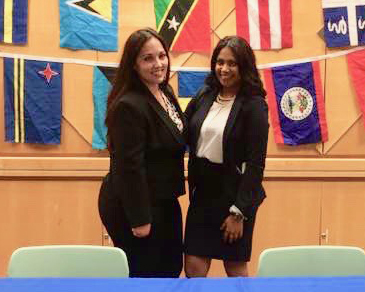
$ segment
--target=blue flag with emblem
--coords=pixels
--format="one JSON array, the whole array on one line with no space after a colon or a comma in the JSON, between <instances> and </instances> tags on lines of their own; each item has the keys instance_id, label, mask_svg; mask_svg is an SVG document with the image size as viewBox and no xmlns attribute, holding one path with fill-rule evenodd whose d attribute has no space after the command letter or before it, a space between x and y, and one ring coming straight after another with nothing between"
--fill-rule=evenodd
<instances>
[{"instance_id":1,"label":"blue flag with emblem","mask_svg":"<svg viewBox=\"0 0 365 292\"><path fill-rule=\"evenodd\" d=\"M93 92L94 114L94 123L92 143L92 148L97 149L106 149L107 147L106 139L107 129L105 125L105 120L107 104L107 97L109 92L111 88L111 83L114 77L116 72L116 68L99 66L94 68L93 77Z\"/></svg>"},{"instance_id":2,"label":"blue flag with emblem","mask_svg":"<svg viewBox=\"0 0 365 292\"><path fill-rule=\"evenodd\" d=\"M28 10L28 0L0 0L0 41L6 43L23 44L27 43L27 32Z\"/></svg>"},{"instance_id":3,"label":"blue flag with emblem","mask_svg":"<svg viewBox=\"0 0 365 292\"><path fill-rule=\"evenodd\" d=\"M204 81L209 72L197 71L178 71L178 96L181 97L194 97L200 88L204 85Z\"/></svg>"},{"instance_id":4,"label":"blue flag with emblem","mask_svg":"<svg viewBox=\"0 0 365 292\"><path fill-rule=\"evenodd\" d=\"M320 75L320 71L319 62L304 63L264 69L265 85L267 92L271 121L274 132L275 142L281 144L294 145L323 142L328 141L328 133L325 112L324 100Z\"/></svg>"},{"instance_id":5,"label":"blue flag with emblem","mask_svg":"<svg viewBox=\"0 0 365 292\"><path fill-rule=\"evenodd\" d=\"M106 51L118 51L118 0L59 0L60 14L60 46L75 49L86 49Z\"/></svg>"},{"instance_id":6,"label":"blue flag with emblem","mask_svg":"<svg viewBox=\"0 0 365 292\"><path fill-rule=\"evenodd\" d=\"M335 1L331 0L322 0L323 13L324 17L324 35L327 47L341 47L352 46L365 45L365 1L361 0L357 1L339 0Z\"/></svg>"},{"instance_id":7,"label":"blue flag with emblem","mask_svg":"<svg viewBox=\"0 0 365 292\"><path fill-rule=\"evenodd\" d=\"M62 74L63 64L61 63L36 61L13 58L4 58L4 88L5 110L5 140L9 142L24 143L60 144L61 131L61 107L62 85Z\"/></svg>"}]
</instances>

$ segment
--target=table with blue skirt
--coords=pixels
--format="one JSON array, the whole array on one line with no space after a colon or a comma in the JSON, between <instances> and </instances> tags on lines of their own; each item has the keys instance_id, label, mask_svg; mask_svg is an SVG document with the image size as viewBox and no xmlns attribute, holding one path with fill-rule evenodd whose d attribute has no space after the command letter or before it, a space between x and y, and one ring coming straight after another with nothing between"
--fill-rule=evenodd
<instances>
[{"instance_id":1,"label":"table with blue skirt","mask_svg":"<svg viewBox=\"0 0 365 292\"><path fill-rule=\"evenodd\" d=\"M120 278L16 278L0 278L0 291L5 292L106 292L179 292L295 292L365 292L365 276L358 276L356 277L294 277L262 278L258 277L252 278L201 278L189 279L185 278L171 279L160 279Z\"/></svg>"}]
</instances>

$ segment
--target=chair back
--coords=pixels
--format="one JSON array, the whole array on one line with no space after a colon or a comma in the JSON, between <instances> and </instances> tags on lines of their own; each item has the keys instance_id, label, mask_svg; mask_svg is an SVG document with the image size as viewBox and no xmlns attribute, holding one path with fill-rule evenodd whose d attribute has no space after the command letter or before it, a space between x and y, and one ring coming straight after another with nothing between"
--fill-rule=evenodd
<instances>
[{"instance_id":1,"label":"chair back","mask_svg":"<svg viewBox=\"0 0 365 292\"><path fill-rule=\"evenodd\" d=\"M284 276L344 276L365 275L365 254L362 248L346 246L293 246L287 247L269 248L260 253L257 276L271 276L275 277Z\"/></svg>"},{"instance_id":2,"label":"chair back","mask_svg":"<svg viewBox=\"0 0 365 292\"><path fill-rule=\"evenodd\" d=\"M46 246L23 247L14 251L10 259L8 267L8 276L11 277L129 277L129 269L126 254L120 248L100 246L82 245L50 245Z\"/></svg>"}]
</instances>

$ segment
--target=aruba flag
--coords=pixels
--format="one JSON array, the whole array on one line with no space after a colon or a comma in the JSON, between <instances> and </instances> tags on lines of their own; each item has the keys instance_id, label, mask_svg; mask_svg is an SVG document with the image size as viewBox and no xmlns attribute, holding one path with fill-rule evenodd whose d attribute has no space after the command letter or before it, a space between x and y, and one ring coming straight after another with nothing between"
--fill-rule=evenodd
<instances>
[{"instance_id":1,"label":"aruba flag","mask_svg":"<svg viewBox=\"0 0 365 292\"><path fill-rule=\"evenodd\" d=\"M0 0L0 41L6 43L23 44L27 43L27 31L28 9L28 0Z\"/></svg>"},{"instance_id":2,"label":"aruba flag","mask_svg":"<svg viewBox=\"0 0 365 292\"><path fill-rule=\"evenodd\" d=\"M264 70L264 75L266 88L268 95L268 102L273 129L276 143L282 144L295 145L310 143L324 142L328 140L328 133L325 115L324 99L322 91L322 86L320 76L320 69L318 61L277 67Z\"/></svg>"},{"instance_id":3,"label":"aruba flag","mask_svg":"<svg viewBox=\"0 0 365 292\"><path fill-rule=\"evenodd\" d=\"M118 0L59 0L60 14L60 46L75 49L88 49L106 51L118 51Z\"/></svg>"},{"instance_id":4,"label":"aruba flag","mask_svg":"<svg viewBox=\"0 0 365 292\"><path fill-rule=\"evenodd\" d=\"M107 147L106 139L107 129L105 123L106 112L107 104L107 99L109 92L111 88L111 84L116 72L117 68L106 67L98 66L94 67L93 78L93 92L94 114L94 123L92 143L92 148L97 149L106 149Z\"/></svg>"},{"instance_id":5,"label":"aruba flag","mask_svg":"<svg viewBox=\"0 0 365 292\"><path fill-rule=\"evenodd\" d=\"M210 33L210 17L209 0L154 0L157 30L166 42L170 50L178 52L186 52L190 51L210 53L211 42Z\"/></svg>"},{"instance_id":6,"label":"aruba flag","mask_svg":"<svg viewBox=\"0 0 365 292\"><path fill-rule=\"evenodd\" d=\"M21 59L4 58L4 86L5 108L5 140L10 142L21 143L30 143L59 144L61 132L61 107L62 85L62 72L63 64L61 63L34 61Z\"/></svg>"}]
</instances>

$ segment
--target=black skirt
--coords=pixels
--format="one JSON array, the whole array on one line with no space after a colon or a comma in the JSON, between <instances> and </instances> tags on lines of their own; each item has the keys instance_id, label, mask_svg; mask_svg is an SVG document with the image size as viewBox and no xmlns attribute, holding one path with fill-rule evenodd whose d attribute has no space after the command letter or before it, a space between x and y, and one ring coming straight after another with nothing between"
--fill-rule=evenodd
<instances>
[{"instance_id":1,"label":"black skirt","mask_svg":"<svg viewBox=\"0 0 365 292\"><path fill-rule=\"evenodd\" d=\"M252 238L257 207L252 207L250 219L244 222L243 236L232 244L223 242L223 231L219 230L222 224L229 214L229 208L234 202L229 201L223 192L223 178L224 174L222 165L210 162L209 160L202 158L197 158L195 168L197 176L197 183L192 195L190 196L191 200L187 215L184 248L186 254L231 261L249 261L251 256L252 242Z\"/></svg>"}]
</instances>

